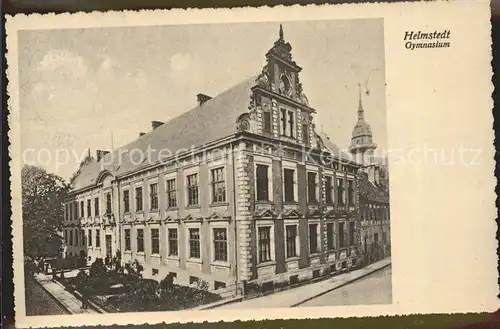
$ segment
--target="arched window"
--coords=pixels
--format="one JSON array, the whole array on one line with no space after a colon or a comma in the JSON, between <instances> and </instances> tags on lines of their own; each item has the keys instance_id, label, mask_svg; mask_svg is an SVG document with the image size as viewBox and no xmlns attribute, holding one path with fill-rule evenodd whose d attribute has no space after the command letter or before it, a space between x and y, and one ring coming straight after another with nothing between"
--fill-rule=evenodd
<instances>
[{"instance_id":1,"label":"arched window","mask_svg":"<svg viewBox=\"0 0 500 329\"><path fill-rule=\"evenodd\" d=\"M290 82L288 78L285 74L282 74L280 77L280 90L282 94L288 94L290 89Z\"/></svg>"}]
</instances>

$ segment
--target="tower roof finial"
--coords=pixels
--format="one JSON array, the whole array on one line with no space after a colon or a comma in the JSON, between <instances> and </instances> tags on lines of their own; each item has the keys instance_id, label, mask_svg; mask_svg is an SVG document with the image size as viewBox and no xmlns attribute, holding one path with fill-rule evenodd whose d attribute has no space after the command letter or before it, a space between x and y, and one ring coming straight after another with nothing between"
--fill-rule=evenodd
<instances>
[{"instance_id":1,"label":"tower roof finial","mask_svg":"<svg viewBox=\"0 0 500 329\"><path fill-rule=\"evenodd\" d=\"M284 39L284 36L282 24L280 24L279 35L279 39L282 40Z\"/></svg>"},{"instance_id":2,"label":"tower roof finial","mask_svg":"<svg viewBox=\"0 0 500 329\"><path fill-rule=\"evenodd\" d=\"M361 85L362 84L358 83L359 92L359 96L358 113L358 120L363 120L364 118L364 112L362 104L362 98Z\"/></svg>"}]
</instances>

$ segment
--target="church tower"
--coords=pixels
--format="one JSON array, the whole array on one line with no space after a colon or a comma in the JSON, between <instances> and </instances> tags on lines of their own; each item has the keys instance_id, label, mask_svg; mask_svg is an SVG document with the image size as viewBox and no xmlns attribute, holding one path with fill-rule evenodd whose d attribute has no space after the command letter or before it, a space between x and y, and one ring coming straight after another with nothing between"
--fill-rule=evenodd
<instances>
[{"instance_id":1,"label":"church tower","mask_svg":"<svg viewBox=\"0 0 500 329\"><path fill-rule=\"evenodd\" d=\"M359 102L357 114L357 122L352 132L351 144L349 148L350 153L354 155L356 162L362 163L366 165L370 164L372 159L373 153L377 146L373 141L371 126L365 121L364 116L364 111L362 101L361 85L359 85Z\"/></svg>"}]
</instances>

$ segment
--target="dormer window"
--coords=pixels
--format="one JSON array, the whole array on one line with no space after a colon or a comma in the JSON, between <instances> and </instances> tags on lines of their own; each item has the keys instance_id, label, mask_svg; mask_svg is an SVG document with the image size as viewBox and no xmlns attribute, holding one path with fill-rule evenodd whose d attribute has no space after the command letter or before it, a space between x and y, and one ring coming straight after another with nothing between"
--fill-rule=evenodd
<instances>
[{"instance_id":1,"label":"dormer window","mask_svg":"<svg viewBox=\"0 0 500 329\"><path fill-rule=\"evenodd\" d=\"M271 115L270 111L263 111L263 131L266 133L271 133Z\"/></svg>"},{"instance_id":2,"label":"dormer window","mask_svg":"<svg viewBox=\"0 0 500 329\"><path fill-rule=\"evenodd\" d=\"M281 108L281 119L280 117L281 125L281 135L287 137L294 138L295 134L295 112L291 110L287 110L283 108Z\"/></svg>"},{"instance_id":3,"label":"dormer window","mask_svg":"<svg viewBox=\"0 0 500 329\"><path fill-rule=\"evenodd\" d=\"M302 137L305 144L308 144L309 142L309 130L308 125L307 123L303 123L302 126Z\"/></svg>"},{"instance_id":4,"label":"dormer window","mask_svg":"<svg viewBox=\"0 0 500 329\"><path fill-rule=\"evenodd\" d=\"M289 130L289 135L292 139L294 136L294 112L290 111L288 112L289 118L289 120L288 121L290 129Z\"/></svg>"},{"instance_id":5,"label":"dormer window","mask_svg":"<svg viewBox=\"0 0 500 329\"><path fill-rule=\"evenodd\" d=\"M281 111L281 134L282 136L286 136L287 121L286 114L286 109L282 108Z\"/></svg>"},{"instance_id":6,"label":"dormer window","mask_svg":"<svg viewBox=\"0 0 500 329\"><path fill-rule=\"evenodd\" d=\"M281 94L289 96L291 93L291 87L290 82L288 78L285 74L282 74L280 77L280 84L279 89Z\"/></svg>"}]
</instances>

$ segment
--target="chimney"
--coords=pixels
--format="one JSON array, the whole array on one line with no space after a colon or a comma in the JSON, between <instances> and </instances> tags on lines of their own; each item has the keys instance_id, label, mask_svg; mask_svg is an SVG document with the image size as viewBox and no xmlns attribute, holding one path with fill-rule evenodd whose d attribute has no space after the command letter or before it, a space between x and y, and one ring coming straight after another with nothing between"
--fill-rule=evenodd
<instances>
[{"instance_id":1,"label":"chimney","mask_svg":"<svg viewBox=\"0 0 500 329\"><path fill-rule=\"evenodd\" d=\"M164 122L157 121L153 121L151 122L152 130L154 130L164 124Z\"/></svg>"},{"instance_id":2,"label":"chimney","mask_svg":"<svg viewBox=\"0 0 500 329\"><path fill-rule=\"evenodd\" d=\"M375 166L373 165L371 165L366 167L366 172L368 176L368 180L373 183L375 183Z\"/></svg>"},{"instance_id":3,"label":"chimney","mask_svg":"<svg viewBox=\"0 0 500 329\"><path fill-rule=\"evenodd\" d=\"M203 94L201 94L201 93L197 95L197 100L199 104L199 106L203 105L205 102L213 98L207 95Z\"/></svg>"},{"instance_id":4,"label":"chimney","mask_svg":"<svg viewBox=\"0 0 500 329\"><path fill-rule=\"evenodd\" d=\"M96 154L97 162L99 162L106 154L110 153L109 151L101 150L96 150Z\"/></svg>"},{"instance_id":5,"label":"chimney","mask_svg":"<svg viewBox=\"0 0 500 329\"><path fill-rule=\"evenodd\" d=\"M380 168L377 164L375 167L374 165L374 180L376 185L379 185L380 183Z\"/></svg>"},{"instance_id":6,"label":"chimney","mask_svg":"<svg viewBox=\"0 0 500 329\"><path fill-rule=\"evenodd\" d=\"M146 134L144 132L140 132L139 135L139 137L141 137Z\"/></svg>"}]
</instances>

